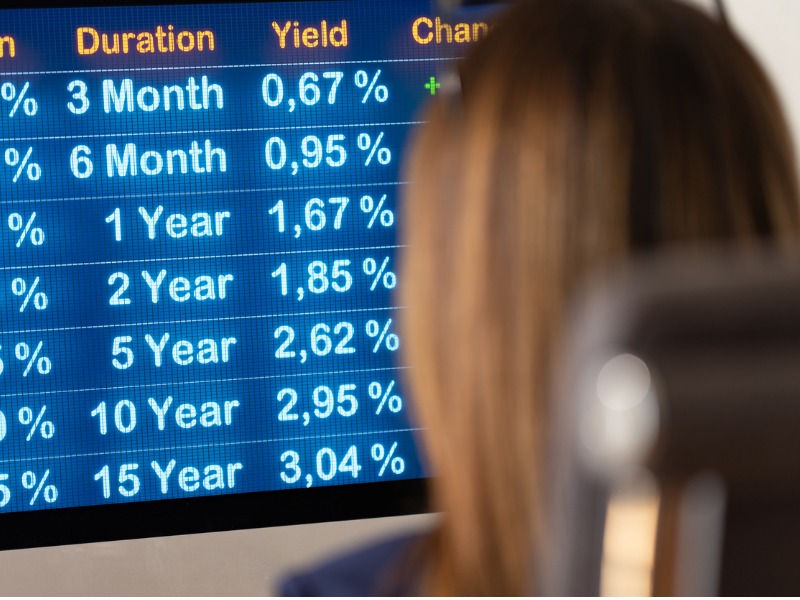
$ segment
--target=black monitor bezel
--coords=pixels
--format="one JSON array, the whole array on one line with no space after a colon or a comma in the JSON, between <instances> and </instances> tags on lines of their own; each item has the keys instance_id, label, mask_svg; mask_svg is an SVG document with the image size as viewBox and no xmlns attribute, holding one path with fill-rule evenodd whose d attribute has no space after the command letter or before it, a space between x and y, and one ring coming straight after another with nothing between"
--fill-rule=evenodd
<instances>
[{"instance_id":1,"label":"black monitor bezel","mask_svg":"<svg viewBox=\"0 0 800 600\"><path fill-rule=\"evenodd\" d=\"M163 500L0 514L0 550L9 550L204 533L420 514L428 511L425 479L408 480L305 489L238 494L190 499Z\"/></svg>"},{"instance_id":2,"label":"black monitor bezel","mask_svg":"<svg viewBox=\"0 0 800 600\"><path fill-rule=\"evenodd\" d=\"M406 480L336 486L297 490L283 490L186 499L160 500L0 514L0 551L20 549L194 534L419 514L430 512L427 489L428 479ZM0 10L128 6L172 6L183 5L331 1L327 0L186 0L118 2L100 0L48 1L17 1L5 2Z\"/></svg>"}]
</instances>

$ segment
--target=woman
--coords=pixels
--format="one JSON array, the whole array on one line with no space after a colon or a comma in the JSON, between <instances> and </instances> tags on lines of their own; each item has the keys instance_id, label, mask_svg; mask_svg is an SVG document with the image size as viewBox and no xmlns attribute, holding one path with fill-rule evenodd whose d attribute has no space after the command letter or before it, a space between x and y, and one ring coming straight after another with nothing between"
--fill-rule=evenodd
<instances>
[{"instance_id":1,"label":"woman","mask_svg":"<svg viewBox=\"0 0 800 600\"><path fill-rule=\"evenodd\" d=\"M605 272L632 255L672 245L699 245L718 240L747 247L769 240L788 241L800 232L800 210L794 153L783 115L769 81L748 50L720 22L673 0L526 0L512 9L460 67L460 88L432 105L412 156L405 210L407 250L403 274L406 336L412 389L428 460L437 476L431 487L433 507L443 513L440 527L421 544L401 542L380 553L383 568L359 558L371 584L412 572L401 588L359 588L356 575L350 593L416 592L451 595L519 595L536 591L536 556L545 523L540 475L549 399L547 393L566 305L585 275Z\"/></svg>"}]
</instances>

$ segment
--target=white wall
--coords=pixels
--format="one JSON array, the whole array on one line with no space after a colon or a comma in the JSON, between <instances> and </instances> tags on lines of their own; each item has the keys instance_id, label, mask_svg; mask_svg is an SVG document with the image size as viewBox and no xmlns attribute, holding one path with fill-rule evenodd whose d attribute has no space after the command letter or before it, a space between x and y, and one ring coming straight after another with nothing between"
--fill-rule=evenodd
<instances>
[{"instance_id":1,"label":"white wall","mask_svg":"<svg viewBox=\"0 0 800 600\"><path fill-rule=\"evenodd\" d=\"M750 46L770 75L781 97L792 128L795 140L800 140L800 68L797 63L800 58L800 0L723 0L733 27ZM713 0L688 0L694 3L710 9L713 5Z\"/></svg>"},{"instance_id":2,"label":"white wall","mask_svg":"<svg viewBox=\"0 0 800 600\"><path fill-rule=\"evenodd\" d=\"M731 5L730 11L736 28L741 31L744 38L752 45L772 76L782 97L794 131L795 140L800 139L800 69L797 64L800 57L800 0L728 0Z\"/></svg>"},{"instance_id":3,"label":"white wall","mask_svg":"<svg viewBox=\"0 0 800 600\"><path fill-rule=\"evenodd\" d=\"M358 521L140 540L5 552L0 552L0 593L4 596L84 596L88 595L183 596L260 596L273 594L281 578L289 571L310 566L323 558L376 540L403 532L427 529L434 524L434 516L422 516Z\"/></svg>"}]
</instances>

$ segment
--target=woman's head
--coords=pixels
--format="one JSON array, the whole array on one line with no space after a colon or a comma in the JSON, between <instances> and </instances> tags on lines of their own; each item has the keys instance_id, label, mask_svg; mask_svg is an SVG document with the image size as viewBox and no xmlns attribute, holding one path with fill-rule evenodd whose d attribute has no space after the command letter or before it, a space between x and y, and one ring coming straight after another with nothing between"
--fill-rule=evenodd
<instances>
[{"instance_id":1,"label":"woman's head","mask_svg":"<svg viewBox=\"0 0 800 600\"><path fill-rule=\"evenodd\" d=\"M438 478L432 490L435 507L445 512L429 583L433 592L508 594L530 591L533 543L542 523L538 476L548 387L565 306L581 279L616 265L634 253L674 244L698 245L721 240L747 246L766 240L788 240L800 232L800 209L793 151L781 110L767 78L745 47L720 24L700 12L670 0L526 0L511 10L460 67L461 92L445 96L431 107L409 164L410 187L406 195L405 326L417 412L427 431L424 444Z\"/></svg>"}]
</instances>

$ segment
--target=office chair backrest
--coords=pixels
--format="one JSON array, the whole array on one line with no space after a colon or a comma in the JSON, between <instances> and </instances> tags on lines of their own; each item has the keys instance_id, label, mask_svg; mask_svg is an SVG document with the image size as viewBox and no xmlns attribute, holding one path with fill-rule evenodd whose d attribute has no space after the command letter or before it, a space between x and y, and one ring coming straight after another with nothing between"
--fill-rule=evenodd
<instances>
[{"instance_id":1,"label":"office chair backrest","mask_svg":"<svg viewBox=\"0 0 800 600\"><path fill-rule=\"evenodd\" d=\"M557 514L552 537L557 540L548 592L569 594L626 593L669 595L775 595L800 593L800 571L797 567L800 535L800 265L777 259L774 253L735 259L722 251L672 255L640 262L593 291L574 315L557 396L552 452L553 506Z\"/></svg>"}]
</instances>

